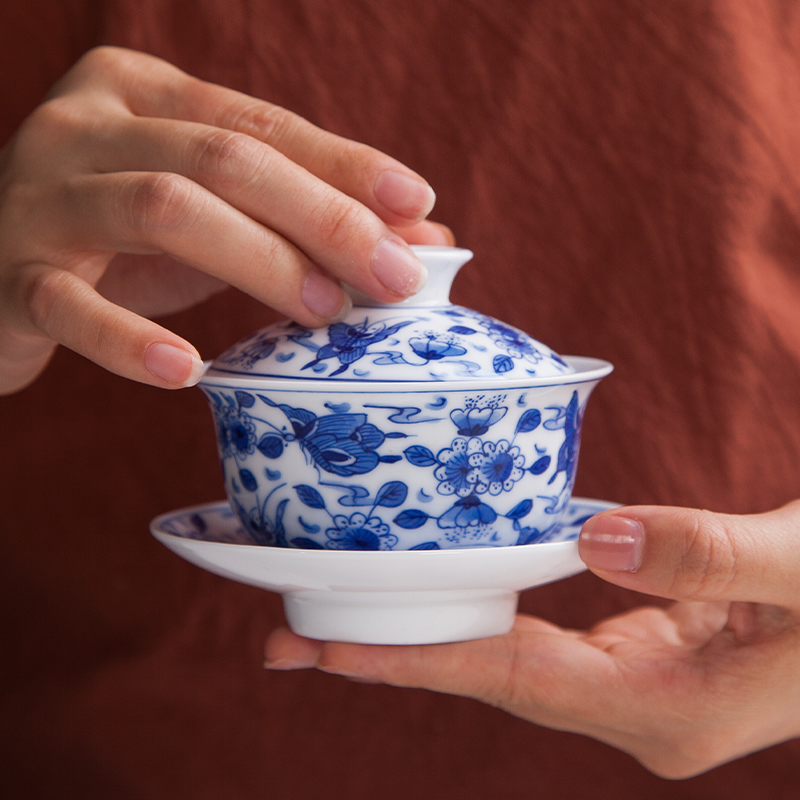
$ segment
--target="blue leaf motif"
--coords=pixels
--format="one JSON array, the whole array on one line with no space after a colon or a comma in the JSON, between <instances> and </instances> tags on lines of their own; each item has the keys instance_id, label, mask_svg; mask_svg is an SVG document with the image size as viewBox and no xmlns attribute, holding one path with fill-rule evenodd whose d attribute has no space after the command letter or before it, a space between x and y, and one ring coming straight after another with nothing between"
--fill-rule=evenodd
<instances>
[{"instance_id":1,"label":"blue leaf motif","mask_svg":"<svg viewBox=\"0 0 800 800\"><path fill-rule=\"evenodd\" d=\"M255 397L251 394L247 392L237 390L235 393L236 398L238 402L241 407L248 408L252 407L255 403Z\"/></svg>"},{"instance_id":2,"label":"blue leaf motif","mask_svg":"<svg viewBox=\"0 0 800 800\"><path fill-rule=\"evenodd\" d=\"M275 533L278 546L286 546L285 530L283 524L283 519L288 501L287 497L280 502L276 511L275 520Z\"/></svg>"},{"instance_id":3,"label":"blue leaf motif","mask_svg":"<svg viewBox=\"0 0 800 800\"><path fill-rule=\"evenodd\" d=\"M556 468L556 475L553 476L549 482L550 484L554 481L557 474L563 471L566 471L569 463L570 451L570 442L568 438L562 444L559 451Z\"/></svg>"},{"instance_id":4,"label":"blue leaf motif","mask_svg":"<svg viewBox=\"0 0 800 800\"><path fill-rule=\"evenodd\" d=\"M403 459L402 457L397 455L386 455L380 457L379 460L382 463L395 463Z\"/></svg>"},{"instance_id":5,"label":"blue leaf motif","mask_svg":"<svg viewBox=\"0 0 800 800\"><path fill-rule=\"evenodd\" d=\"M549 467L551 462L551 458L548 454L539 458L528 470L534 475L539 475L546 471Z\"/></svg>"},{"instance_id":6,"label":"blue leaf motif","mask_svg":"<svg viewBox=\"0 0 800 800\"><path fill-rule=\"evenodd\" d=\"M239 476L243 487L248 491L253 492L257 491L258 485L255 477L251 471L246 469L241 469L239 472Z\"/></svg>"},{"instance_id":7,"label":"blue leaf motif","mask_svg":"<svg viewBox=\"0 0 800 800\"><path fill-rule=\"evenodd\" d=\"M415 529L420 527L425 524L429 517L425 512L415 509L407 509L392 520L397 525L405 529Z\"/></svg>"},{"instance_id":8,"label":"blue leaf motif","mask_svg":"<svg viewBox=\"0 0 800 800\"><path fill-rule=\"evenodd\" d=\"M474 329L466 326L456 325L455 326L451 326L448 330L453 333L461 335L471 335L477 332Z\"/></svg>"},{"instance_id":9,"label":"blue leaf motif","mask_svg":"<svg viewBox=\"0 0 800 800\"><path fill-rule=\"evenodd\" d=\"M400 505L405 501L408 490L405 483L398 481L391 481L383 485L378 492L375 502L375 506L396 507Z\"/></svg>"},{"instance_id":10,"label":"blue leaf motif","mask_svg":"<svg viewBox=\"0 0 800 800\"><path fill-rule=\"evenodd\" d=\"M535 429L540 425L542 417L540 411L536 409L528 409L520 418L516 427L516 433L520 433L529 432Z\"/></svg>"},{"instance_id":11,"label":"blue leaf motif","mask_svg":"<svg viewBox=\"0 0 800 800\"><path fill-rule=\"evenodd\" d=\"M415 551L437 550L441 549L438 543L434 541L430 541L428 542L422 543L409 549Z\"/></svg>"},{"instance_id":12,"label":"blue leaf motif","mask_svg":"<svg viewBox=\"0 0 800 800\"><path fill-rule=\"evenodd\" d=\"M283 452L283 441L280 436L265 434L260 439L256 445L257 449L266 457L271 459L275 459L281 456Z\"/></svg>"},{"instance_id":13,"label":"blue leaf motif","mask_svg":"<svg viewBox=\"0 0 800 800\"><path fill-rule=\"evenodd\" d=\"M310 486L306 485L298 485L294 487L300 500L307 506L316 509L325 509L325 504L324 500L317 490Z\"/></svg>"},{"instance_id":14,"label":"blue leaf motif","mask_svg":"<svg viewBox=\"0 0 800 800\"><path fill-rule=\"evenodd\" d=\"M320 525L308 523L303 520L302 517L298 516L298 520L300 524L306 532L314 534L319 532L321 528Z\"/></svg>"},{"instance_id":15,"label":"blue leaf motif","mask_svg":"<svg viewBox=\"0 0 800 800\"><path fill-rule=\"evenodd\" d=\"M416 445L408 448L403 452L410 463L416 466L423 467L433 466L437 461L432 451L424 446Z\"/></svg>"},{"instance_id":16,"label":"blue leaf motif","mask_svg":"<svg viewBox=\"0 0 800 800\"><path fill-rule=\"evenodd\" d=\"M514 364L511 358L505 355L496 355L493 360L493 368L496 374L502 374L511 370L514 368Z\"/></svg>"},{"instance_id":17,"label":"blue leaf motif","mask_svg":"<svg viewBox=\"0 0 800 800\"><path fill-rule=\"evenodd\" d=\"M531 499L524 499L519 503L509 512L505 516L510 519L517 520L521 519L529 514L533 507L533 503Z\"/></svg>"}]
</instances>

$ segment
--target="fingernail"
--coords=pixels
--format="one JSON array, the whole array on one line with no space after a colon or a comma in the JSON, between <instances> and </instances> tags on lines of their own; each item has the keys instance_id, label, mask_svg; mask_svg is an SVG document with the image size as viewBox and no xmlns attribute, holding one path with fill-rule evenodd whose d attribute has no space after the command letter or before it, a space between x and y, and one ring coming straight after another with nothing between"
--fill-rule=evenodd
<instances>
[{"instance_id":1,"label":"fingernail","mask_svg":"<svg viewBox=\"0 0 800 800\"><path fill-rule=\"evenodd\" d=\"M383 239L376 248L372 257L372 270L374 275L388 290L401 297L405 297L416 293L423 287L427 278L427 271L425 267L409 248L391 239Z\"/></svg>"},{"instance_id":2,"label":"fingernail","mask_svg":"<svg viewBox=\"0 0 800 800\"><path fill-rule=\"evenodd\" d=\"M622 516L610 514L601 514L591 518L583 525L579 539L579 550L582 561L590 568L615 572L635 572L641 565L644 540L644 527L640 521Z\"/></svg>"},{"instance_id":3,"label":"fingernail","mask_svg":"<svg viewBox=\"0 0 800 800\"><path fill-rule=\"evenodd\" d=\"M277 659L275 660L265 660L263 667L266 669L287 671L301 669L307 669L315 667L317 663L305 661L289 659Z\"/></svg>"},{"instance_id":4,"label":"fingernail","mask_svg":"<svg viewBox=\"0 0 800 800\"><path fill-rule=\"evenodd\" d=\"M342 289L340 285L323 274L320 270L312 268L306 276L301 293L301 298L305 306L317 316L330 321L336 321L344 317L349 310L351 305L349 296Z\"/></svg>"},{"instance_id":5,"label":"fingernail","mask_svg":"<svg viewBox=\"0 0 800 800\"><path fill-rule=\"evenodd\" d=\"M454 246L456 242L455 236L452 230L447 226L441 223L435 223L435 225L442 237L442 244L446 246Z\"/></svg>"},{"instance_id":6,"label":"fingernail","mask_svg":"<svg viewBox=\"0 0 800 800\"><path fill-rule=\"evenodd\" d=\"M325 665L317 665L319 670L329 674L340 676L354 682L368 684L378 684L383 682L381 680L338 668Z\"/></svg>"},{"instance_id":7,"label":"fingernail","mask_svg":"<svg viewBox=\"0 0 800 800\"><path fill-rule=\"evenodd\" d=\"M165 343L156 343L149 346L145 354L145 365L149 372L158 379L179 387L186 387L195 385L201 377L203 369L203 363L200 359L184 349Z\"/></svg>"},{"instance_id":8,"label":"fingernail","mask_svg":"<svg viewBox=\"0 0 800 800\"><path fill-rule=\"evenodd\" d=\"M374 188L375 197L389 210L406 218L418 220L427 216L433 208L436 198L433 189L422 179L394 170L386 170L379 176Z\"/></svg>"}]
</instances>

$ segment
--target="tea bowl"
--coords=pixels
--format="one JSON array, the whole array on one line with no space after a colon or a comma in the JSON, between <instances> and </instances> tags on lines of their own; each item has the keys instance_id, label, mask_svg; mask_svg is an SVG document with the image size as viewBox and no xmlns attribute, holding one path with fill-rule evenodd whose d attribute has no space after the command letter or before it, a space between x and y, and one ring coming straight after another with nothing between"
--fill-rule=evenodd
<instances>
[{"instance_id":1,"label":"tea bowl","mask_svg":"<svg viewBox=\"0 0 800 800\"><path fill-rule=\"evenodd\" d=\"M314 331L286 321L267 327L233 346L207 366L199 385L212 408L228 503L252 539L262 545L321 550L427 550L524 545L549 541L558 531L575 482L583 417L590 393L613 366L597 358L562 357L523 332L480 313L448 303L450 282L472 253L459 248L416 247L430 274L429 284L419 294L395 305L381 304L352 291L355 306L344 321Z\"/></svg>"}]
</instances>

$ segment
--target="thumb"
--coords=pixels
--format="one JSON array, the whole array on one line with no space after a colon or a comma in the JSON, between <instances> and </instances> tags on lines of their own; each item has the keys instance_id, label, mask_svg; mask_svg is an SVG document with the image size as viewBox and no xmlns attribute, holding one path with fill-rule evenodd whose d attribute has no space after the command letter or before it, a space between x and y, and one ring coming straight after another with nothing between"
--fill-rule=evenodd
<instances>
[{"instance_id":1,"label":"thumb","mask_svg":"<svg viewBox=\"0 0 800 800\"><path fill-rule=\"evenodd\" d=\"M787 607L800 606L800 551L798 537L800 530L800 500L769 513L741 516L691 509L650 506L623 507L594 516L583 525L579 541L580 556L589 569L610 582L640 592L677 600L758 602Z\"/></svg>"}]
</instances>

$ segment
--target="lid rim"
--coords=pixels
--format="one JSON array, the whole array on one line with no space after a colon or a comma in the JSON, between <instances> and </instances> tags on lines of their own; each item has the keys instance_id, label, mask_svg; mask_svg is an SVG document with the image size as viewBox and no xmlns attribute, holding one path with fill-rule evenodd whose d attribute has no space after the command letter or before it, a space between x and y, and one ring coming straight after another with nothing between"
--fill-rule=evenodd
<instances>
[{"instance_id":1,"label":"lid rim","mask_svg":"<svg viewBox=\"0 0 800 800\"><path fill-rule=\"evenodd\" d=\"M237 372L227 375L218 374L221 370L211 361L206 362L204 372L197 385L201 387L208 384L225 385L235 388L255 384L273 389L316 391L366 391L381 392L404 391L469 391L482 389L501 390L520 388L539 388L597 381L614 371L613 364L603 359L580 356L560 356L575 371L558 375L549 375L538 378L534 376L505 380L501 377L472 378L463 380L391 381L369 381L354 379L322 379L313 377L248 375Z\"/></svg>"}]
</instances>

